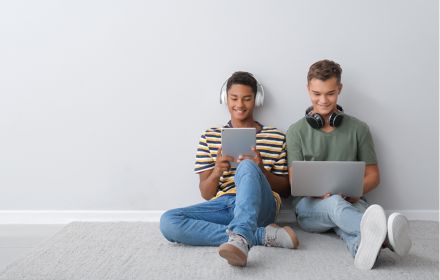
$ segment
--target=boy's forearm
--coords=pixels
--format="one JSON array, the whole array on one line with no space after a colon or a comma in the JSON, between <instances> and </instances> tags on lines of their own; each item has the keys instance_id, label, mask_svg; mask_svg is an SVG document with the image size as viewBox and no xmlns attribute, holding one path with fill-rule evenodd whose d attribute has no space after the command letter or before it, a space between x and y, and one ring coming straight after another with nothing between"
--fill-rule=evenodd
<instances>
[{"instance_id":1,"label":"boy's forearm","mask_svg":"<svg viewBox=\"0 0 440 280\"><path fill-rule=\"evenodd\" d=\"M213 171L210 175L203 179L200 179L199 187L201 194L202 197L206 200L208 200L212 198L216 195L218 186L219 178L221 177L217 176Z\"/></svg>"},{"instance_id":2,"label":"boy's forearm","mask_svg":"<svg viewBox=\"0 0 440 280\"><path fill-rule=\"evenodd\" d=\"M371 191L376 188L379 184L380 180L380 176L379 169L376 163L371 165L367 165L366 167L364 179L364 183L363 194L365 194Z\"/></svg>"}]
</instances>

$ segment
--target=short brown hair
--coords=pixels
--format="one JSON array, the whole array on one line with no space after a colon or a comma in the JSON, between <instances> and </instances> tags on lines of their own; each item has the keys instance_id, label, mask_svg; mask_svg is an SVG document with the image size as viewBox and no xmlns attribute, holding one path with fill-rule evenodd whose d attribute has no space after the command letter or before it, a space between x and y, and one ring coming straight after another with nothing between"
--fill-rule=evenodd
<instances>
[{"instance_id":1,"label":"short brown hair","mask_svg":"<svg viewBox=\"0 0 440 280\"><path fill-rule=\"evenodd\" d=\"M334 77L336 77L338 83L341 83L341 79L342 69L339 64L333 61L325 59L320 61L316 62L310 66L307 78L308 84L313 78L318 79L324 81L325 81Z\"/></svg>"}]
</instances>

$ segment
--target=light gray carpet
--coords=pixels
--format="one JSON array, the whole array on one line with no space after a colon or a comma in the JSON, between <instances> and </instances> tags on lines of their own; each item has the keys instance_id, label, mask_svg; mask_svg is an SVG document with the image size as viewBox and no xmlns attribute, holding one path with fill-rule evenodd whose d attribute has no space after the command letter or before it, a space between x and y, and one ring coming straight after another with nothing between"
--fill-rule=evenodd
<instances>
[{"instance_id":1,"label":"light gray carpet","mask_svg":"<svg viewBox=\"0 0 440 280\"><path fill-rule=\"evenodd\" d=\"M408 256L401 259L388 250L382 250L375 267L372 271L359 271L353 265L353 259L349 254L343 242L334 234L312 234L301 231L296 227L301 244L298 250L261 247L253 247L250 251L247 268L230 267L223 259L218 256L216 247L193 247L169 243L161 235L157 223L83 223L77 222L69 224L49 240L39 245L27 256L11 264L0 275L0 279L16 280L23 279L68 280L83 279L128 279L132 280L145 279L351 279L439 279L439 224L434 222L411 221L411 235L413 239L413 247Z\"/></svg>"}]
</instances>

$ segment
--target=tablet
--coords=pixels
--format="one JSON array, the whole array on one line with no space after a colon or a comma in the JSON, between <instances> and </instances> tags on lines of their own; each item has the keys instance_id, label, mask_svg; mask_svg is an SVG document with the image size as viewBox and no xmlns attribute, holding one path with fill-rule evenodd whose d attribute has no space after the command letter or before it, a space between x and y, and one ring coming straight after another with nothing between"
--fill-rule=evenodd
<instances>
[{"instance_id":1,"label":"tablet","mask_svg":"<svg viewBox=\"0 0 440 280\"><path fill-rule=\"evenodd\" d=\"M256 128L222 128L221 139L222 150L222 154L230 156L237 160L240 155L250 155L254 156L256 154L252 151L252 147L256 146ZM236 167L238 163L234 162L230 162L232 167Z\"/></svg>"},{"instance_id":2,"label":"tablet","mask_svg":"<svg viewBox=\"0 0 440 280\"><path fill-rule=\"evenodd\" d=\"M365 162L357 161L291 161L291 174L290 178L291 188L291 194L294 196L321 196L327 193L340 194L352 197L361 197L363 193L363 181L365 169Z\"/></svg>"}]
</instances>

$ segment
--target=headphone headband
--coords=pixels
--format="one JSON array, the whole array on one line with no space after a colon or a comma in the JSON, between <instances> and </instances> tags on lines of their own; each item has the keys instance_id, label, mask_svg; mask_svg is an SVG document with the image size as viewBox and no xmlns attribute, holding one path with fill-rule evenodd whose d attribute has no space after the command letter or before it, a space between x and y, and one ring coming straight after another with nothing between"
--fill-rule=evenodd
<instances>
[{"instance_id":1,"label":"headphone headband","mask_svg":"<svg viewBox=\"0 0 440 280\"><path fill-rule=\"evenodd\" d=\"M257 91L255 94L255 105L258 107L263 105L264 101L264 89L261 83L250 73L249 74L256 80L257 86ZM227 82L229 81L229 77L222 85L220 92L220 104L227 104Z\"/></svg>"}]
</instances>

